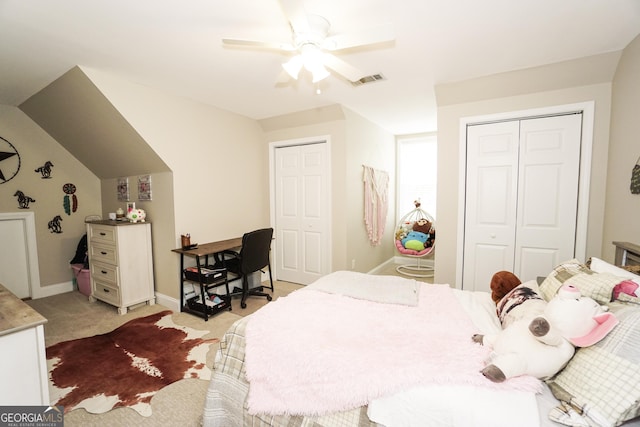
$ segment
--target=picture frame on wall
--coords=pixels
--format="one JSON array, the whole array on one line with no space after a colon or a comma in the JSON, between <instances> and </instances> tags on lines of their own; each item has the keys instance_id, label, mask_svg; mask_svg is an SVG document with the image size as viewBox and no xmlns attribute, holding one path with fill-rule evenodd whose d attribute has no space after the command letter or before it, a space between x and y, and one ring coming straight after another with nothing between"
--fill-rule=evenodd
<instances>
[{"instance_id":1,"label":"picture frame on wall","mask_svg":"<svg viewBox=\"0 0 640 427\"><path fill-rule=\"evenodd\" d=\"M118 178L117 181L117 199L120 201L129 201L130 198L128 178L124 177L126 178Z\"/></svg>"},{"instance_id":2,"label":"picture frame on wall","mask_svg":"<svg viewBox=\"0 0 640 427\"><path fill-rule=\"evenodd\" d=\"M127 202L126 205L126 213L130 212L131 211L136 209L135 202Z\"/></svg>"},{"instance_id":3,"label":"picture frame on wall","mask_svg":"<svg viewBox=\"0 0 640 427\"><path fill-rule=\"evenodd\" d=\"M148 201L152 200L151 179L151 175L142 175L138 177L138 199L142 201Z\"/></svg>"}]
</instances>

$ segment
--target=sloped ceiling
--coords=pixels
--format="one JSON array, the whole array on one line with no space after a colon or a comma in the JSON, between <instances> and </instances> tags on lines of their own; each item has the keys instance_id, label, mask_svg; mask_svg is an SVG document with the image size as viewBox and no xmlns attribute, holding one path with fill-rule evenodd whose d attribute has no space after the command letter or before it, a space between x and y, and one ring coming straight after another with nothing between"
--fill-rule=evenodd
<instances>
[{"instance_id":1,"label":"sloped ceiling","mask_svg":"<svg viewBox=\"0 0 640 427\"><path fill-rule=\"evenodd\" d=\"M89 79L79 67L75 67L23 103L18 107L24 112L76 158L101 179L163 172L171 170Z\"/></svg>"}]
</instances>

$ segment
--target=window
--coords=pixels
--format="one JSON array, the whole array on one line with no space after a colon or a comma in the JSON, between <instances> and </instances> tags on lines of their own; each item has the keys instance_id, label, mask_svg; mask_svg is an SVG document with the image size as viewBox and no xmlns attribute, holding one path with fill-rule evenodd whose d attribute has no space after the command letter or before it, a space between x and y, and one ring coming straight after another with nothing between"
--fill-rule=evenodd
<instances>
[{"instance_id":1,"label":"window","mask_svg":"<svg viewBox=\"0 0 640 427\"><path fill-rule=\"evenodd\" d=\"M437 141L436 134L422 134L424 135L401 136L397 138L397 197L396 216L397 220L414 208L413 201L420 199L421 207L435 219L436 215L437 165Z\"/></svg>"}]
</instances>

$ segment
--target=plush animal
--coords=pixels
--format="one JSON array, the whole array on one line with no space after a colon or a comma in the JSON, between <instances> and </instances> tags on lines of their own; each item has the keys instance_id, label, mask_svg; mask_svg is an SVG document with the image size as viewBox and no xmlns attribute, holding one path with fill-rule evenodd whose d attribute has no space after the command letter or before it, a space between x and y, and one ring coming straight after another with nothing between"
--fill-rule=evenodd
<instances>
[{"instance_id":1,"label":"plush animal","mask_svg":"<svg viewBox=\"0 0 640 427\"><path fill-rule=\"evenodd\" d=\"M425 244L430 236L424 233L415 231L411 231L405 238L401 240L403 246L408 249L412 249L418 251L425 250Z\"/></svg>"},{"instance_id":2,"label":"plush animal","mask_svg":"<svg viewBox=\"0 0 640 427\"><path fill-rule=\"evenodd\" d=\"M432 226L432 223L426 219L425 218L421 218L414 222L412 229L414 231L421 232L425 234L430 234Z\"/></svg>"},{"instance_id":3,"label":"plush animal","mask_svg":"<svg viewBox=\"0 0 640 427\"><path fill-rule=\"evenodd\" d=\"M140 209L132 209L127 212L127 217L129 221L134 223L141 222L145 222L146 214L144 210Z\"/></svg>"},{"instance_id":4,"label":"plush animal","mask_svg":"<svg viewBox=\"0 0 640 427\"><path fill-rule=\"evenodd\" d=\"M497 334L485 335L476 334L472 338L474 342L491 346L493 351L488 363L481 373L493 382L502 382L509 378L526 374L542 379L550 378L562 369L574 355L575 347L585 347L595 344L603 338L617 325L618 321L613 314L606 312L606 306L600 306L593 298L581 297L580 292L575 286L564 285L553 299L545 304L540 304L540 299L532 298L514 307L511 311L526 310L517 315L518 318Z\"/></svg>"},{"instance_id":5,"label":"plush animal","mask_svg":"<svg viewBox=\"0 0 640 427\"><path fill-rule=\"evenodd\" d=\"M494 303L498 304L498 302L514 288L521 284L520 279L511 272L507 271L499 271L493 275L490 284L490 288L492 292L491 296Z\"/></svg>"}]
</instances>

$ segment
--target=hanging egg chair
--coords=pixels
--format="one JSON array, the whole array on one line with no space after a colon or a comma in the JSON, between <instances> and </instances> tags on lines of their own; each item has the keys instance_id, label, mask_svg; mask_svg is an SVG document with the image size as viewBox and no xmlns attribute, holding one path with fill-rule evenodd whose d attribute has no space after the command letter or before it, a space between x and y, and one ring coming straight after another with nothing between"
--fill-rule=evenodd
<instances>
[{"instance_id":1,"label":"hanging egg chair","mask_svg":"<svg viewBox=\"0 0 640 427\"><path fill-rule=\"evenodd\" d=\"M401 218L396 228L395 235L395 242L396 248L401 255L417 259L415 264L404 264L397 267L396 271L401 274L413 277L433 277L433 267L423 264L421 259L427 256L433 252L435 248L435 219L420 207L420 201L414 201L415 209L410 212Z\"/></svg>"}]
</instances>

